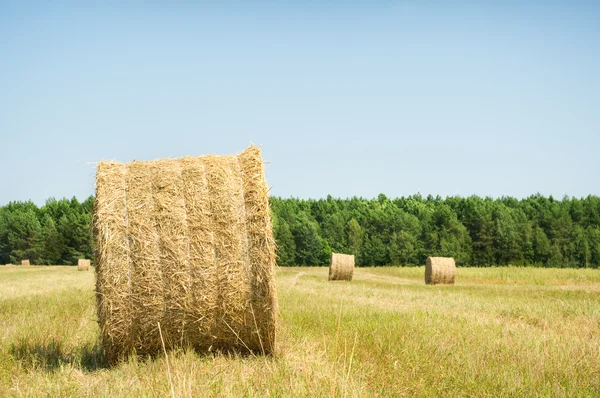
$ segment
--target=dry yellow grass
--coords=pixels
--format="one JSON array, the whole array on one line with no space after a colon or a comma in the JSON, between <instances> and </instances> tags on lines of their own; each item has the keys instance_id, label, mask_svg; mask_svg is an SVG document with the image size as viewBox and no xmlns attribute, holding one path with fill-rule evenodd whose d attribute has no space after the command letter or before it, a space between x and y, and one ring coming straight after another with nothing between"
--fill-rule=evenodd
<instances>
[{"instance_id":1,"label":"dry yellow grass","mask_svg":"<svg viewBox=\"0 0 600 398\"><path fill-rule=\"evenodd\" d=\"M179 349L168 353L168 358L141 359L134 356L109 367L98 348L98 325L95 318L93 273L74 272L72 267L0 268L0 396L169 396L172 390L176 396L284 396L305 397L324 396L347 397L396 396L404 397L475 396L598 397L600 391L600 270L587 270L516 268L458 268L456 285L424 286L423 279L424 268L356 268L352 284L327 283L327 267L278 268L280 315L280 335L274 357L242 356L219 353L206 355Z\"/></svg>"}]
</instances>

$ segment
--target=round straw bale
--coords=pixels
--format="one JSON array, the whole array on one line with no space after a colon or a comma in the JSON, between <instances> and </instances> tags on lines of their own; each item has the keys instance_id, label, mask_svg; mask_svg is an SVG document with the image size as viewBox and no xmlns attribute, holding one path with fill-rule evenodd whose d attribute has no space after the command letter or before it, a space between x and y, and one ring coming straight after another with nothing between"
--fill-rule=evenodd
<instances>
[{"instance_id":1,"label":"round straw bale","mask_svg":"<svg viewBox=\"0 0 600 398\"><path fill-rule=\"evenodd\" d=\"M77 270L80 271L88 271L90 267L90 260L88 259L79 259L78 262Z\"/></svg>"},{"instance_id":2,"label":"round straw bale","mask_svg":"<svg viewBox=\"0 0 600 398\"><path fill-rule=\"evenodd\" d=\"M267 187L259 148L252 146L237 156L209 156L127 163L102 162L98 164L94 218L95 258L97 305L102 345L111 363L134 351L139 355L152 355L162 351L163 339L166 348L191 347L200 350L222 349L270 354L274 349L276 324L275 259L275 243L272 231Z\"/></svg>"},{"instance_id":3,"label":"round straw bale","mask_svg":"<svg viewBox=\"0 0 600 398\"><path fill-rule=\"evenodd\" d=\"M30 265L30 260L22 260L21 263L22 266L30 266L31 264Z\"/></svg>"},{"instance_id":4,"label":"round straw bale","mask_svg":"<svg viewBox=\"0 0 600 398\"><path fill-rule=\"evenodd\" d=\"M329 269L329 280L344 280L351 281L353 276L354 266L355 262L354 255L341 254L337 253L332 253L331 262Z\"/></svg>"},{"instance_id":5,"label":"round straw bale","mask_svg":"<svg viewBox=\"0 0 600 398\"><path fill-rule=\"evenodd\" d=\"M425 272L425 284L455 284L455 276L456 266L453 258L443 257L428 257L426 261Z\"/></svg>"}]
</instances>

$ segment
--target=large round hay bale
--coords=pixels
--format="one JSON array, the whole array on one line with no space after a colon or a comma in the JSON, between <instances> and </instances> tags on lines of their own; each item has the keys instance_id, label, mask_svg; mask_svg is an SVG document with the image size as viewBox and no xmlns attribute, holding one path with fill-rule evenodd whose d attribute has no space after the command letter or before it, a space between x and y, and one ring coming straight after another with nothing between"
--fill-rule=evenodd
<instances>
[{"instance_id":1,"label":"large round hay bale","mask_svg":"<svg viewBox=\"0 0 600 398\"><path fill-rule=\"evenodd\" d=\"M102 344L109 360L114 361L134 351L140 355L152 355L162 350L161 333L167 348L179 346L205 350L219 349L263 353L270 353L274 350L276 325L275 258L275 243L272 231L267 187L259 148L252 146L237 156L207 156L128 163L102 162L98 164L94 218L95 258L97 304Z\"/></svg>"},{"instance_id":2,"label":"large round hay bale","mask_svg":"<svg viewBox=\"0 0 600 398\"><path fill-rule=\"evenodd\" d=\"M79 259L78 262L77 270L80 271L87 271L91 268L90 267L91 264L89 259Z\"/></svg>"},{"instance_id":3,"label":"large round hay bale","mask_svg":"<svg viewBox=\"0 0 600 398\"><path fill-rule=\"evenodd\" d=\"M329 280L344 280L351 281L353 276L354 266L355 262L354 255L341 254L337 253L332 253L331 262L329 269Z\"/></svg>"},{"instance_id":4,"label":"large round hay bale","mask_svg":"<svg viewBox=\"0 0 600 398\"><path fill-rule=\"evenodd\" d=\"M455 276L456 266L453 258L443 257L428 257L426 261L425 272L425 284L455 284Z\"/></svg>"},{"instance_id":5,"label":"large round hay bale","mask_svg":"<svg viewBox=\"0 0 600 398\"><path fill-rule=\"evenodd\" d=\"M21 266L30 266L30 260L22 260L21 262Z\"/></svg>"}]
</instances>

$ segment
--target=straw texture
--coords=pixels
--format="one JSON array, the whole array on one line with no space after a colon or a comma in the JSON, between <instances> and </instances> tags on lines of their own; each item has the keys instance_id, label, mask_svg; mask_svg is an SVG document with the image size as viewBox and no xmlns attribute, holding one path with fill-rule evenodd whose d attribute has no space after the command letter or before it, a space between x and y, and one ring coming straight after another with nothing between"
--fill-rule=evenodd
<instances>
[{"instance_id":1,"label":"straw texture","mask_svg":"<svg viewBox=\"0 0 600 398\"><path fill-rule=\"evenodd\" d=\"M353 276L354 266L355 262L354 255L340 254L336 253L332 253L331 262L329 269L329 280L344 280L351 281Z\"/></svg>"},{"instance_id":2,"label":"straw texture","mask_svg":"<svg viewBox=\"0 0 600 398\"><path fill-rule=\"evenodd\" d=\"M426 261L425 272L425 284L455 284L455 272L456 268L454 258L438 257L428 257Z\"/></svg>"},{"instance_id":3,"label":"straw texture","mask_svg":"<svg viewBox=\"0 0 600 398\"><path fill-rule=\"evenodd\" d=\"M259 148L252 146L237 156L209 156L128 163L100 162L97 170L94 233L96 245L97 304L102 344L110 361L114 361L133 351L140 355L152 355L162 350L159 323L167 348L182 346L200 350L221 349L269 353L274 350L277 307L274 276L275 246L271 224L267 187Z\"/></svg>"},{"instance_id":4,"label":"straw texture","mask_svg":"<svg viewBox=\"0 0 600 398\"><path fill-rule=\"evenodd\" d=\"M78 262L77 270L80 271L88 271L90 268L90 260L88 259L79 259Z\"/></svg>"},{"instance_id":5,"label":"straw texture","mask_svg":"<svg viewBox=\"0 0 600 398\"><path fill-rule=\"evenodd\" d=\"M22 260L21 263L22 266L30 266L31 264L30 265L30 260Z\"/></svg>"}]
</instances>

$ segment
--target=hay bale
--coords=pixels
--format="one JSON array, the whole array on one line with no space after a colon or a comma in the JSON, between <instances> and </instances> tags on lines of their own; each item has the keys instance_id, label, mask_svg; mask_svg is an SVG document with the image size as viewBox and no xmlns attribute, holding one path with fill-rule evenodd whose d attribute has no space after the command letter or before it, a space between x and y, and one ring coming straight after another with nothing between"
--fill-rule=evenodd
<instances>
[{"instance_id":1,"label":"hay bale","mask_svg":"<svg viewBox=\"0 0 600 398\"><path fill-rule=\"evenodd\" d=\"M353 276L354 266L355 262L354 255L340 254L336 253L332 253L331 262L329 269L329 280L344 280L351 281Z\"/></svg>"},{"instance_id":2,"label":"hay bale","mask_svg":"<svg viewBox=\"0 0 600 398\"><path fill-rule=\"evenodd\" d=\"M21 262L21 266L30 266L30 261L28 260L22 260Z\"/></svg>"},{"instance_id":3,"label":"hay bale","mask_svg":"<svg viewBox=\"0 0 600 398\"><path fill-rule=\"evenodd\" d=\"M275 345L276 301L274 269L275 263L275 243L272 231L267 187L259 148L252 146L237 156L209 156L127 163L104 162L98 163L94 217L95 258L97 307L101 334L101 342L110 361L114 361L135 350L139 355L151 355L162 351L159 323L166 347L187 346L200 350L219 349L271 353Z\"/></svg>"},{"instance_id":4,"label":"hay bale","mask_svg":"<svg viewBox=\"0 0 600 398\"><path fill-rule=\"evenodd\" d=\"M80 271L88 271L90 268L90 260L88 259L79 259L78 262L77 270Z\"/></svg>"},{"instance_id":5,"label":"hay bale","mask_svg":"<svg viewBox=\"0 0 600 398\"><path fill-rule=\"evenodd\" d=\"M456 266L453 258L443 257L428 257L426 261L425 272L425 284L455 284L455 276Z\"/></svg>"},{"instance_id":6,"label":"hay bale","mask_svg":"<svg viewBox=\"0 0 600 398\"><path fill-rule=\"evenodd\" d=\"M16 266L11 263L7 264L6 263L6 267L13 267Z\"/></svg>"}]
</instances>

